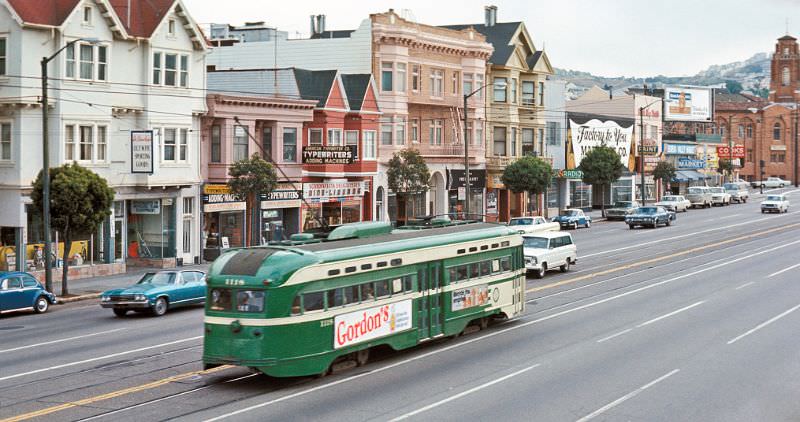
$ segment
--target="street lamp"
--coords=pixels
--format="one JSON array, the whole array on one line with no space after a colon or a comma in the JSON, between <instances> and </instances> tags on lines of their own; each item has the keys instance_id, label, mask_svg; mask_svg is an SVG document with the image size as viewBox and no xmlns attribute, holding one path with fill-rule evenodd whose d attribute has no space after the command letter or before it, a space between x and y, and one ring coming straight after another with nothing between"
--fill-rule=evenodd
<instances>
[{"instance_id":1,"label":"street lamp","mask_svg":"<svg viewBox=\"0 0 800 422\"><path fill-rule=\"evenodd\" d=\"M644 129L643 120L644 110L650 106L660 101L664 100L660 98L656 101L651 102L644 106L640 107L640 137L638 150L639 150L641 169L641 192L642 206L646 205L646 196L645 175L644 142Z\"/></svg>"},{"instance_id":2,"label":"street lamp","mask_svg":"<svg viewBox=\"0 0 800 422\"><path fill-rule=\"evenodd\" d=\"M490 85L485 83L484 85L476 89L468 94L464 94L463 99L464 117L463 115L464 129L463 127L464 135L464 154L465 176L465 219L467 219L470 213L470 178L469 161L468 144L469 146L468 137L468 130L467 126L468 118L467 116L468 112L468 99Z\"/></svg>"},{"instance_id":3,"label":"street lamp","mask_svg":"<svg viewBox=\"0 0 800 422\"><path fill-rule=\"evenodd\" d=\"M100 42L97 38L78 38L67 43L49 57L43 57L41 61L42 87L42 119L43 141L43 173L42 177L43 189L42 199L43 201L43 220L45 241L44 246L45 270L45 283L47 291L52 291L51 233L50 222L50 188L49 155L48 112L48 97L47 88L48 72L47 65L62 51L80 41L86 42L94 45Z\"/></svg>"}]
</instances>

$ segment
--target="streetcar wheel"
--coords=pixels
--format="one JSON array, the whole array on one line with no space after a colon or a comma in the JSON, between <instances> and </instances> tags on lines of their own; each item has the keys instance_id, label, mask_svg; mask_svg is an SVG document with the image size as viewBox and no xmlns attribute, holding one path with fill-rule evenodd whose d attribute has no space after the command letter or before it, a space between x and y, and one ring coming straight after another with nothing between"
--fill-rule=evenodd
<instances>
[{"instance_id":1,"label":"streetcar wheel","mask_svg":"<svg viewBox=\"0 0 800 422\"><path fill-rule=\"evenodd\" d=\"M480 317L479 323L480 329L483 330L487 328L488 328L489 320L489 318L485 317L481 318Z\"/></svg>"},{"instance_id":2,"label":"streetcar wheel","mask_svg":"<svg viewBox=\"0 0 800 422\"><path fill-rule=\"evenodd\" d=\"M370 349L364 349L356 352L356 363L359 367L364 365L368 362Z\"/></svg>"},{"instance_id":3,"label":"streetcar wheel","mask_svg":"<svg viewBox=\"0 0 800 422\"><path fill-rule=\"evenodd\" d=\"M127 313L127 310L125 309L114 308L113 311L114 315L121 318L121 317L125 317Z\"/></svg>"}]
</instances>

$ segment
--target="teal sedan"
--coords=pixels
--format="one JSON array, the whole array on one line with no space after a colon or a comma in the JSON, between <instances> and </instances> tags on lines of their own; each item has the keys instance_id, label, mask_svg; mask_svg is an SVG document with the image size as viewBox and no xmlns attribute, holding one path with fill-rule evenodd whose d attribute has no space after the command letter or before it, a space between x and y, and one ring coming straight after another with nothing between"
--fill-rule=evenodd
<instances>
[{"instance_id":1,"label":"teal sedan","mask_svg":"<svg viewBox=\"0 0 800 422\"><path fill-rule=\"evenodd\" d=\"M162 316L170 309L181 306L201 304L205 302L206 292L205 273L200 271L185 270L187 271L163 271L146 273L135 285L125 288L108 290L102 293L100 306L104 308L111 308L116 316L124 317L128 311L143 312L149 312L156 316Z\"/></svg>"}]
</instances>

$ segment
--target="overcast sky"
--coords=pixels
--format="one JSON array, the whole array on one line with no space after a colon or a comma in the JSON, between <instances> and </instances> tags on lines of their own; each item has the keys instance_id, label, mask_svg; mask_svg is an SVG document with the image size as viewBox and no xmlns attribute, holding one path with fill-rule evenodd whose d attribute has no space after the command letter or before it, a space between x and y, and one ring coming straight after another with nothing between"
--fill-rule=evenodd
<instances>
[{"instance_id":1,"label":"overcast sky","mask_svg":"<svg viewBox=\"0 0 800 422\"><path fill-rule=\"evenodd\" d=\"M297 31L305 37L309 34L309 14L326 14L326 29L354 29L371 13L384 12L393 7L398 13L409 13L417 22L435 25L474 23L483 23L483 6L490 4L498 5L498 22L524 20L538 50L545 49L554 67L587 71L604 76L653 76L659 74L671 76L693 75L713 64L722 64L747 59L755 53L773 51L775 40L786 33L786 19L790 17L789 32L797 37L800 33L800 0L497 0L492 3L475 0L367 0L183 0L192 15L200 24L217 23L241 24L246 21L264 21L268 24L290 32L290 37L295 37Z\"/></svg>"}]
</instances>

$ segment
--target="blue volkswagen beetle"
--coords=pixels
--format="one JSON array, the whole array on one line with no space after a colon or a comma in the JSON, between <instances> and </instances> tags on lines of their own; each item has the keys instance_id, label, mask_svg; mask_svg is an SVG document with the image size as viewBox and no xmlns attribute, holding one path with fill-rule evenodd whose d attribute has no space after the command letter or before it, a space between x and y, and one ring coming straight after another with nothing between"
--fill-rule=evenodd
<instances>
[{"instance_id":1,"label":"blue volkswagen beetle","mask_svg":"<svg viewBox=\"0 0 800 422\"><path fill-rule=\"evenodd\" d=\"M47 311L50 304L56 304L56 296L45 290L39 282L30 274L23 272L0 272L0 312L3 312L28 309L32 309L37 313L43 313Z\"/></svg>"},{"instance_id":2,"label":"blue volkswagen beetle","mask_svg":"<svg viewBox=\"0 0 800 422\"><path fill-rule=\"evenodd\" d=\"M580 209L565 209L557 216L552 219L553 222L559 223L561 228L570 228L576 229L580 226L588 228L591 226L591 217L584 214L584 212Z\"/></svg>"},{"instance_id":3,"label":"blue volkswagen beetle","mask_svg":"<svg viewBox=\"0 0 800 422\"><path fill-rule=\"evenodd\" d=\"M162 316L171 308L205 303L206 293L205 273L200 271L187 270L183 271L163 271L146 273L135 285L125 288L107 290L102 293L100 305L104 308L111 308L116 316L123 317L131 310L138 312L149 312L156 316Z\"/></svg>"}]
</instances>

